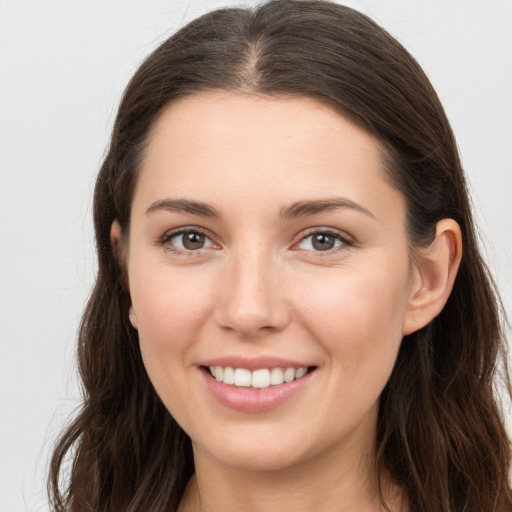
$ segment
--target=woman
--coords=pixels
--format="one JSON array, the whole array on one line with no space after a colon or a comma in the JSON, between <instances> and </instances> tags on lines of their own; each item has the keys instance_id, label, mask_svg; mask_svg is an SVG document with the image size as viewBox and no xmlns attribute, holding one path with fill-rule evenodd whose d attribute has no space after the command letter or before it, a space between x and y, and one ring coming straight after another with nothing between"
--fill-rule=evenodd
<instances>
[{"instance_id":1,"label":"woman","mask_svg":"<svg viewBox=\"0 0 512 512\"><path fill-rule=\"evenodd\" d=\"M496 401L496 365L505 350L496 294L477 247L466 187L452 132L435 92L416 62L392 37L366 17L350 9L322 1L275 0L255 9L217 10L190 23L149 56L129 83L118 113L108 153L96 183L94 211L99 261L98 278L81 325L79 359L85 394L82 412L61 438L53 456L50 478L51 501L56 510L354 510L431 511L510 510L512 499L508 482L510 448ZM62 464L70 450L74 458L68 487L62 496L58 482Z\"/></svg>"}]
</instances>

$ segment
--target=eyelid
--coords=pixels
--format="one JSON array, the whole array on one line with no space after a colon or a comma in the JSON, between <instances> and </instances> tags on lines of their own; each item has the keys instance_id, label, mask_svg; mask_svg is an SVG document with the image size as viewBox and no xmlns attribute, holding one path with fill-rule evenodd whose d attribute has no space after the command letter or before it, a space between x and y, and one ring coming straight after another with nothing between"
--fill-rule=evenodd
<instances>
[{"instance_id":1,"label":"eyelid","mask_svg":"<svg viewBox=\"0 0 512 512\"><path fill-rule=\"evenodd\" d=\"M322 227L318 226L309 228L300 233L297 237L298 239L293 243L292 248L294 250L312 252L319 255L326 255L334 253L346 248L354 246L356 244L356 240L351 236L345 232L331 227ZM326 234L334 237L342 242L341 246L331 249L323 251L314 251L306 249L301 249L296 246L309 237L316 234Z\"/></svg>"},{"instance_id":2,"label":"eyelid","mask_svg":"<svg viewBox=\"0 0 512 512\"><path fill-rule=\"evenodd\" d=\"M172 245L169 243L171 239L182 234L194 232L205 236L214 248L218 248L219 244L215 242L213 238L209 232L203 228L191 225L192 226L182 226L166 231L162 236L157 238L154 245L162 246L169 245L167 248L173 252L181 254L198 254L205 250L211 249L213 247L206 247L195 250L184 250Z\"/></svg>"}]
</instances>

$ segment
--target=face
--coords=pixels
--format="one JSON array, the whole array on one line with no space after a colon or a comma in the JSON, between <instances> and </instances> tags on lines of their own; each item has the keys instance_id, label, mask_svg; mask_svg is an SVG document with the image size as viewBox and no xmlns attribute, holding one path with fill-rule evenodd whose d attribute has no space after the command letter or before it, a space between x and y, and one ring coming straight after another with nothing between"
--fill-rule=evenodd
<instances>
[{"instance_id":1,"label":"face","mask_svg":"<svg viewBox=\"0 0 512 512\"><path fill-rule=\"evenodd\" d=\"M166 407L192 439L195 452L222 464L251 469L277 469L314 460L327 454L350 454L358 458L374 442L379 396L389 377L404 333L414 274L409 255L405 225L405 206L402 194L387 183L377 140L339 114L311 99L270 98L210 91L185 98L166 107L151 133L134 197L126 255L131 300L130 319L139 334L142 355L149 377Z\"/></svg>"}]
</instances>

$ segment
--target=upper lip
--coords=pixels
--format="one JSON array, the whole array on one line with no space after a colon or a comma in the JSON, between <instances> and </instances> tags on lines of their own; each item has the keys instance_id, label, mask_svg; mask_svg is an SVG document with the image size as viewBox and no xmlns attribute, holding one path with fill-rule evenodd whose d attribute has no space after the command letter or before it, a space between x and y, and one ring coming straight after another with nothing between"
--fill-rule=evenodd
<instances>
[{"instance_id":1,"label":"upper lip","mask_svg":"<svg viewBox=\"0 0 512 512\"><path fill-rule=\"evenodd\" d=\"M200 366L214 366L238 368L244 368L252 371L265 368L292 368L296 369L300 368L313 366L312 364L271 356L260 356L252 358L237 356L222 356L200 362Z\"/></svg>"}]
</instances>

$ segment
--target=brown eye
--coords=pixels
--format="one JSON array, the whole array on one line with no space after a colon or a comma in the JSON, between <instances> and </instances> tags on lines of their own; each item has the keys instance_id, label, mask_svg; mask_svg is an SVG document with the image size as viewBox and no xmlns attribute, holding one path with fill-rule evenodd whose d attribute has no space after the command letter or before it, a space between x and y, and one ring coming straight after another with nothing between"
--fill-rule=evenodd
<instances>
[{"instance_id":1,"label":"brown eye","mask_svg":"<svg viewBox=\"0 0 512 512\"><path fill-rule=\"evenodd\" d=\"M333 249L335 246L336 240L334 236L327 234L323 233L313 234L311 242L314 249L319 251L323 251Z\"/></svg>"},{"instance_id":2,"label":"brown eye","mask_svg":"<svg viewBox=\"0 0 512 512\"><path fill-rule=\"evenodd\" d=\"M340 249L342 248L351 246L351 242L340 234L328 231L318 231L305 236L296 247L300 249L315 252L323 252Z\"/></svg>"},{"instance_id":3,"label":"brown eye","mask_svg":"<svg viewBox=\"0 0 512 512\"><path fill-rule=\"evenodd\" d=\"M212 241L202 232L193 230L187 230L185 231L179 231L164 237L161 243L168 245L169 247L182 252L195 251L208 248L213 247Z\"/></svg>"},{"instance_id":4,"label":"brown eye","mask_svg":"<svg viewBox=\"0 0 512 512\"><path fill-rule=\"evenodd\" d=\"M182 233L182 243L184 248L188 250L195 250L203 248L205 244L205 235L201 233L193 232Z\"/></svg>"}]
</instances>

